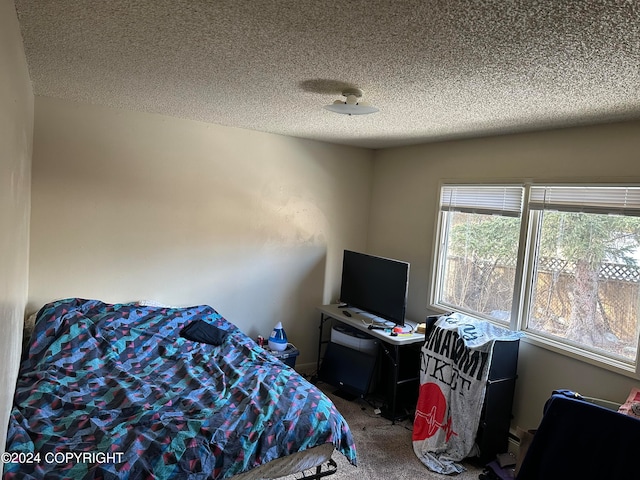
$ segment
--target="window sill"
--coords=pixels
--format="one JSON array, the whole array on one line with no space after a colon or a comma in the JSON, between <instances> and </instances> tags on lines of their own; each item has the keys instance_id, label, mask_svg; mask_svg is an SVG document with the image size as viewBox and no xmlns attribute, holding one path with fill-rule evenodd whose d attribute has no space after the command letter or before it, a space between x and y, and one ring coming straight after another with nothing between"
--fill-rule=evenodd
<instances>
[{"instance_id":1,"label":"window sill","mask_svg":"<svg viewBox=\"0 0 640 480\"><path fill-rule=\"evenodd\" d=\"M622 375L636 379L640 378L633 362L627 362L569 345L535 333L524 330L525 335L521 340L529 344L552 351L558 354Z\"/></svg>"}]
</instances>

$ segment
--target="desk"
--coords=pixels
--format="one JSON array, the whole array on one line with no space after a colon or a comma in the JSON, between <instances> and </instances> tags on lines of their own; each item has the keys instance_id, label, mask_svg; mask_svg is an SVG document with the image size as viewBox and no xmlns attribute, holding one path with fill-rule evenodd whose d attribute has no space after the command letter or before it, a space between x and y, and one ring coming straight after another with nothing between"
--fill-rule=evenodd
<instances>
[{"instance_id":1,"label":"desk","mask_svg":"<svg viewBox=\"0 0 640 480\"><path fill-rule=\"evenodd\" d=\"M384 413L393 421L400 417L396 414L398 386L411 382L416 382L416 396L418 391L420 365L417 360L414 368L410 368L410 374L404 378L400 378L401 371L401 349L414 345L420 347L426 338L424 333L399 334L395 336L390 336L390 330L367 329L369 324L383 324L385 320L374 315L357 308L342 308L337 304L317 306L317 310L321 313L317 365L318 372L320 368L323 344L328 343L323 337L324 326L327 321L337 321L355 328L364 332L379 340L385 357L389 362L392 375L391 395L388 399L389 404L389 411ZM413 322L405 320L405 325L410 325L415 332L417 324ZM344 314L345 310L351 312L351 317Z\"/></svg>"}]
</instances>

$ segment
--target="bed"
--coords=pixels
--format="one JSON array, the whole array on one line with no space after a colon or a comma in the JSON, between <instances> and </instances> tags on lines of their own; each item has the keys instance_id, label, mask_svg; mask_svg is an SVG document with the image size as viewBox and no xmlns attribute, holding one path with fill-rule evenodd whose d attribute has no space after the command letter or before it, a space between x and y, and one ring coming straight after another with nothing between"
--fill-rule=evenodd
<instances>
[{"instance_id":1,"label":"bed","mask_svg":"<svg viewBox=\"0 0 640 480\"><path fill-rule=\"evenodd\" d=\"M130 479L237 479L274 478L313 467L319 477L322 461L335 465L330 456L336 450L356 466L356 448L347 423L326 395L256 343L209 306L178 308L144 306L139 303L110 304L95 300L72 298L49 303L39 310L28 349L23 354L7 436L4 476L5 480L17 478Z\"/></svg>"}]
</instances>

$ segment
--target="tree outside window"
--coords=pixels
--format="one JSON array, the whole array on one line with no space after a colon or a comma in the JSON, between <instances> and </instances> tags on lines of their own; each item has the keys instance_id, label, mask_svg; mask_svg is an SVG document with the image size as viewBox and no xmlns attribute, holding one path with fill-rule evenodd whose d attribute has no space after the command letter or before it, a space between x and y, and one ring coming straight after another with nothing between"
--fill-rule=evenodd
<instances>
[{"instance_id":1,"label":"tree outside window","mask_svg":"<svg viewBox=\"0 0 640 480\"><path fill-rule=\"evenodd\" d=\"M538 248L532 296L533 300L528 322L528 329L562 338L586 348L630 360L635 360L638 343L638 306L640 298L638 255L640 244L640 218L634 217L586 213L544 211L540 213L541 218L537 244Z\"/></svg>"}]
</instances>

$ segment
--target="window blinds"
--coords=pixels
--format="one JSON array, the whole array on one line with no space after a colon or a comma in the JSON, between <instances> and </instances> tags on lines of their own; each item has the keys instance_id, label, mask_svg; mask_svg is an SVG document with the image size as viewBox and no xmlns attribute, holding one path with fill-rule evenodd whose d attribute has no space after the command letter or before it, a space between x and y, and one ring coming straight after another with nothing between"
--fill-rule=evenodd
<instances>
[{"instance_id":1,"label":"window blinds","mask_svg":"<svg viewBox=\"0 0 640 480\"><path fill-rule=\"evenodd\" d=\"M440 203L442 211L456 211L470 213L490 214L519 217L522 209L523 187L519 185L443 185L441 191L441 201Z\"/></svg>"},{"instance_id":2,"label":"window blinds","mask_svg":"<svg viewBox=\"0 0 640 480\"><path fill-rule=\"evenodd\" d=\"M535 210L555 210L571 212L579 212L603 214L618 214L634 216L640 216L640 187L616 186L532 186L530 194L529 207Z\"/></svg>"}]
</instances>

